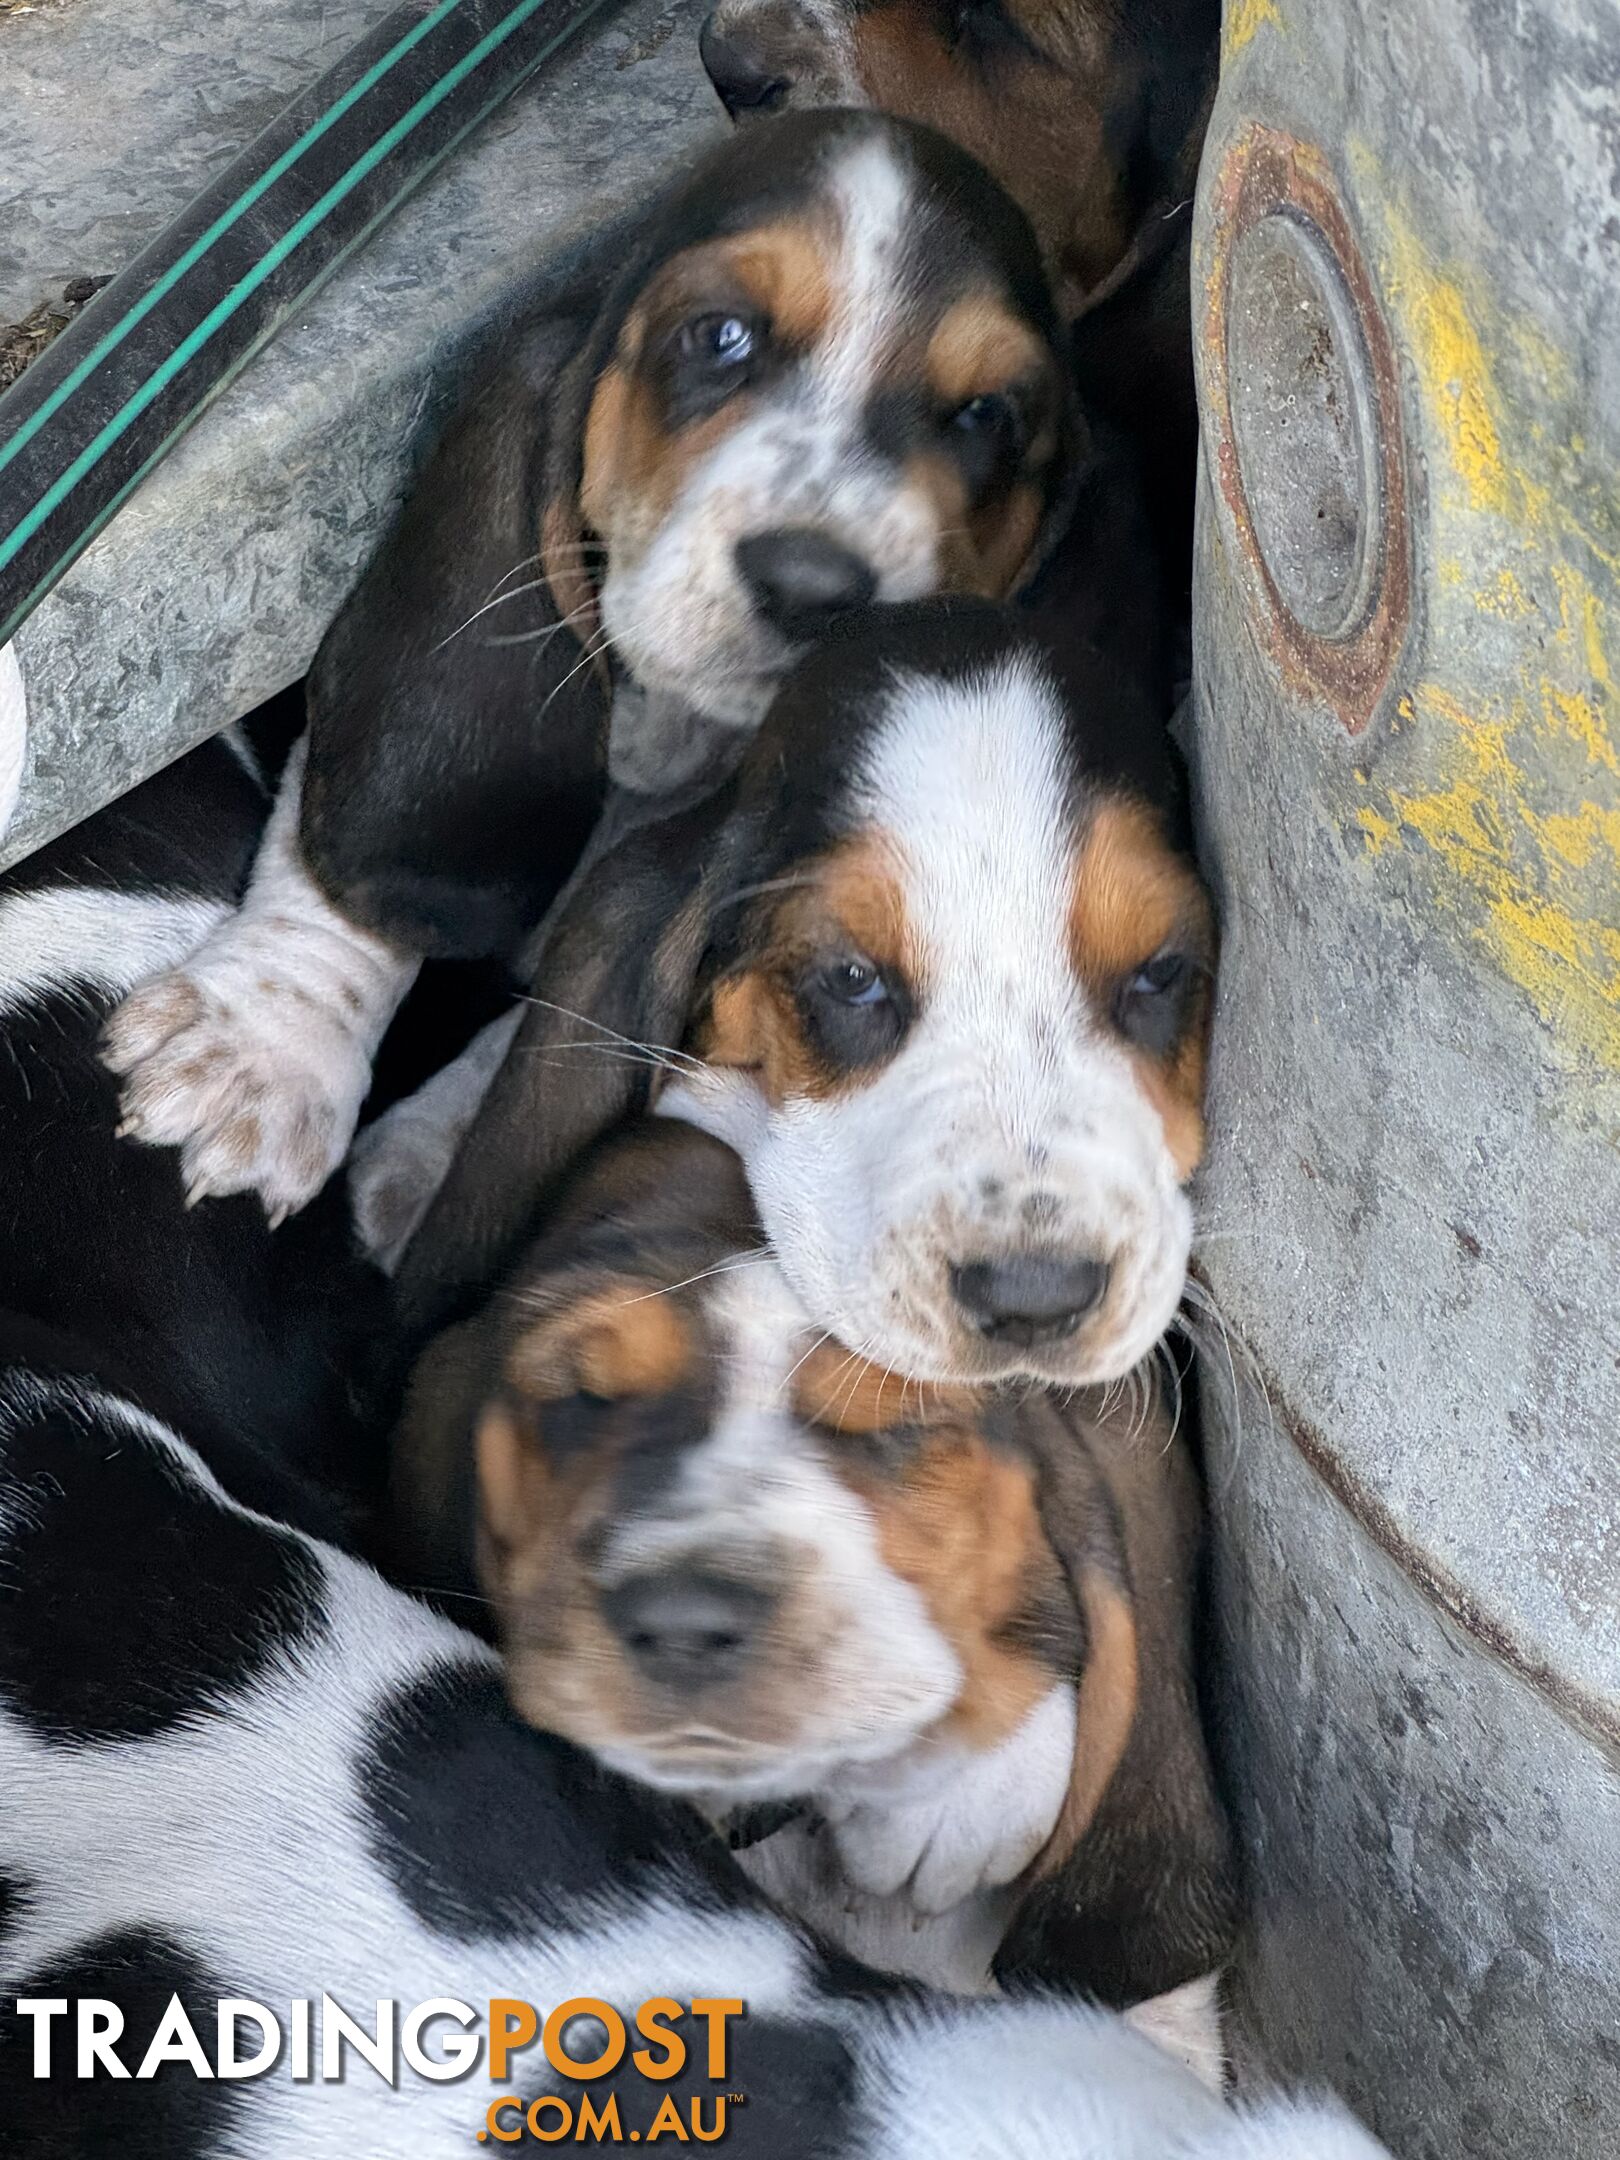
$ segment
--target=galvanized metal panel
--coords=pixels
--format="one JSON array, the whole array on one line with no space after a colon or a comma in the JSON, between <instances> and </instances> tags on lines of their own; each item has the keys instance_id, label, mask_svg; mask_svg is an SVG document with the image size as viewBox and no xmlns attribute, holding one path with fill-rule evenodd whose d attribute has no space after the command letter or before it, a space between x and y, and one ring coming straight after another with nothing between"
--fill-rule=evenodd
<instances>
[{"instance_id":1,"label":"galvanized metal panel","mask_svg":"<svg viewBox=\"0 0 1620 2160\"><path fill-rule=\"evenodd\" d=\"M1613 2156L1620 2113L1620 903L1620 605L1620 11L1600 0L1516 7L1493 0L1228 0L1224 74L1199 193L1194 297L1206 434L1198 559L1196 782L1226 921L1203 1268L1267 1387L1211 1403L1230 1743L1255 1858L1256 1918L1241 1985L1251 2042L1279 2064L1337 2074L1403 2155Z\"/></svg>"},{"instance_id":2,"label":"galvanized metal panel","mask_svg":"<svg viewBox=\"0 0 1620 2160\"><path fill-rule=\"evenodd\" d=\"M0 865L18 858L297 678L400 496L425 424L448 396L459 352L549 260L561 263L611 216L636 204L679 155L726 125L696 56L697 6L685 0L631 0L600 29L589 29L446 165L320 293L303 321L283 331L139 490L12 642L26 692L27 748L15 818L0 834ZM102 12L109 41L123 35L120 0L73 0L88 15ZM240 39L240 10L216 10L192 31ZM231 106L229 151L239 148L259 107L251 99ZM16 749L15 698L0 708L0 772ZM332 55L315 44L319 16L299 7L298 21L311 40L309 75ZM144 133L131 134L129 188L136 192ZM29 260L45 261L38 234L27 239ZM90 227L99 248L110 230L101 216ZM138 0L138 10L164 15L163 0ZM228 82L231 45L214 54ZM44 136L29 151L36 179Z\"/></svg>"}]
</instances>

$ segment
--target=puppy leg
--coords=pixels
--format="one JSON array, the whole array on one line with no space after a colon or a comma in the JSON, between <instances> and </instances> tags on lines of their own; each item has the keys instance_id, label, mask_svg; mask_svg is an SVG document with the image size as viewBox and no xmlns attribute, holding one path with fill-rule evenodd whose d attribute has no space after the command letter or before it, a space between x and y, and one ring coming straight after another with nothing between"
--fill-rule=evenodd
<instances>
[{"instance_id":1,"label":"puppy leg","mask_svg":"<svg viewBox=\"0 0 1620 2160\"><path fill-rule=\"evenodd\" d=\"M123 1077L124 1133L143 1142L180 1147L189 1199L256 1191L274 1223L303 1206L319 1191L347 1151L369 1083L372 1057L420 962L346 919L322 894L303 866L297 837L305 751L301 743L291 758L242 906L183 964L142 986L113 1014L103 1051L110 1070Z\"/></svg>"},{"instance_id":2,"label":"puppy leg","mask_svg":"<svg viewBox=\"0 0 1620 2160\"><path fill-rule=\"evenodd\" d=\"M409 1097L394 1105L359 1135L350 1159L348 1177L353 1220L364 1251L384 1272L392 1276L408 1243L433 1200L518 1030L525 1007L518 1005L482 1029L465 1050Z\"/></svg>"}]
</instances>

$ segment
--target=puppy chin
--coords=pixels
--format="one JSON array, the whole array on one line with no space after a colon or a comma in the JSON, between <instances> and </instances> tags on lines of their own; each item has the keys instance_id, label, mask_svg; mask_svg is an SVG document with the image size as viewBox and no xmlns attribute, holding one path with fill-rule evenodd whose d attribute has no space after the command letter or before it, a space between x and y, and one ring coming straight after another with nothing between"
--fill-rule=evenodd
<instances>
[{"instance_id":1,"label":"puppy chin","mask_svg":"<svg viewBox=\"0 0 1620 2160\"><path fill-rule=\"evenodd\" d=\"M847 1339L861 1341L865 1358L925 1385L975 1387L1025 1380L1066 1388L1106 1385L1124 1379L1148 1356L1173 1324L1180 1302L1190 1248L1184 1240L1170 1240L1145 1272L1149 1279L1126 1283L1098 1315L1067 1336L1026 1346L999 1346L959 1319L944 1289L884 1283L831 1301L849 1312ZM783 1253L784 1273L793 1273ZM874 1326L866 1315L880 1315Z\"/></svg>"},{"instance_id":2,"label":"puppy chin","mask_svg":"<svg viewBox=\"0 0 1620 2160\"><path fill-rule=\"evenodd\" d=\"M643 603L617 591L610 577L601 596L602 621L612 650L633 681L652 699L671 702L731 733L750 733L761 724L781 677L801 651L749 618L744 605L690 596ZM695 626L689 635L675 641L663 631L665 622Z\"/></svg>"}]
</instances>

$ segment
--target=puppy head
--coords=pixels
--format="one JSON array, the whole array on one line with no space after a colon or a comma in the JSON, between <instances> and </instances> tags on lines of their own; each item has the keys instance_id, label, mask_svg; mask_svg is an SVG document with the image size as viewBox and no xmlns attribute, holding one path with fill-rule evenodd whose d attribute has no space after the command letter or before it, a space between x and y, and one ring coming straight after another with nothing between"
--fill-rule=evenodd
<instances>
[{"instance_id":1,"label":"puppy head","mask_svg":"<svg viewBox=\"0 0 1620 2160\"><path fill-rule=\"evenodd\" d=\"M626 1170L607 1162L617 1190L609 1209L592 1202L583 1238L555 1235L518 1282L496 1374L486 1367L474 1414L480 1575L498 1610L514 1703L531 1722L559 1731L645 1782L733 1802L806 1795L853 1768L892 1758L924 1733L974 1750L993 1747L1082 1666L1088 1618L1042 1524L1033 1461L984 1400L914 1385L843 1350L813 1327L753 1234L738 1241L747 1201L739 1164L704 1136L658 1120ZM695 1158L705 1192L679 1222L667 1195Z\"/></svg>"},{"instance_id":2,"label":"puppy head","mask_svg":"<svg viewBox=\"0 0 1620 2160\"><path fill-rule=\"evenodd\" d=\"M1004 596L1032 570L1064 509L1080 446L1057 318L1026 223L980 170L941 138L875 115L819 113L726 145L658 206L569 381L575 410L557 434L569 453L553 470L542 552L563 611L598 610L606 644L641 686L738 728L757 724L779 675L841 609L943 591ZM588 531L603 550L599 588L590 592L573 543Z\"/></svg>"},{"instance_id":3,"label":"puppy head","mask_svg":"<svg viewBox=\"0 0 1620 2160\"><path fill-rule=\"evenodd\" d=\"M716 911L708 985L690 1041L709 1069L665 1094L662 1106L708 1127L742 1152L766 1233L794 1290L822 1324L899 1371L957 1384L1031 1375L1067 1384L1109 1381L1132 1369L1168 1327L1182 1290L1192 1221L1183 1187L1198 1160L1213 937L1209 907L1193 868L1106 746L1107 715L1078 711L1039 656L996 611L934 606L873 623L839 640L786 687L744 776L755 791Z\"/></svg>"},{"instance_id":4,"label":"puppy head","mask_svg":"<svg viewBox=\"0 0 1620 2160\"><path fill-rule=\"evenodd\" d=\"M1219 9L1208 0L1156 0L1124 10L1106 0L719 0L700 34L703 62L733 118L819 105L868 105L936 126L977 157L1025 210L1069 300L1082 302L1120 263L1147 209L1174 185L1186 192L1216 54Z\"/></svg>"}]
</instances>

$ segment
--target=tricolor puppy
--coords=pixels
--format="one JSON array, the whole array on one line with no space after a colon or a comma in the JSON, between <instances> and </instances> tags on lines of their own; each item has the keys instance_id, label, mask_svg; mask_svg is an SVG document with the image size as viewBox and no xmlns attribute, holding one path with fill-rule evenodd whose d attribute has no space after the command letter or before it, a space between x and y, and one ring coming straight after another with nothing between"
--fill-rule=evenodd
<instances>
[{"instance_id":1,"label":"tricolor puppy","mask_svg":"<svg viewBox=\"0 0 1620 2160\"><path fill-rule=\"evenodd\" d=\"M488 2140L491 2102L549 2091L619 2109L623 2138L648 2140L666 2094L684 2128L700 2099L706 2133L726 2092L743 2092L723 2140L735 2160L944 2160L988 2150L1021 2160L1379 2160L1340 2110L1279 2105L1237 2116L1117 2018L1073 2001L962 2004L889 1985L833 1957L759 1894L691 1811L614 1777L564 1741L522 1729L503 1705L499 1667L486 1647L333 1547L241 1505L179 1431L120 1393L92 1345L53 1342L0 1314L0 2113L7 2160L117 2154L124 2160L460 2159ZM488 2064L456 2071L461 2027L488 2039L492 1999L516 1997L541 2013L582 1994L600 1994L629 2017L653 1997L742 1999L720 2081L693 2044L671 2083L638 2075L629 2060L582 2088L523 2046L498 2084ZM239 2073L216 2076L218 2011L232 1999L263 2005L275 2025L239 2024ZM297 2062L295 2002L321 2025L305 2072ZM353 2030L369 2037L392 2081L359 2058ZM502 2107L494 2134L513 2135L519 2111ZM142 2074L160 2034L171 2058ZM694 2043L705 2027L681 2015L676 2029ZM54 2074L33 2074L42 2039Z\"/></svg>"},{"instance_id":2,"label":"tricolor puppy","mask_svg":"<svg viewBox=\"0 0 1620 2160\"><path fill-rule=\"evenodd\" d=\"M1175 780L1161 724L1119 680L1065 677L1003 609L939 601L873 614L838 633L785 684L733 787L675 818L642 828L597 862L559 913L537 966L534 1007L400 1275L409 1309L432 1317L455 1289L510 1261L551 1185L583 1145L655 1091L660 1109L703 1125L738 1149L781 1272L818 1327L914 1379L955 1384L1033 1377L1066 1385L1110 1382L1131 1371L1161 1339L1182 1293L1192 1222L1184 1186L1199 1158L1213 932L1208 902L1175 826Z\"/></svg>"},{"instance_id":3,"label":"tricolor puppy","mask_svg":"<svg viewBox=\"0 0 1620 2160\"><path fill-rule=\"evenodd\" d=\"M1190 335L1190 209L1218 64L1219 0L888 0L719 0L701 32L700 53L720 95L736 119L820 105L868 105L935 126L978 157L1029 215L1067 311L1078 319L1072 349L1089 409L1125 430L1140 454L1171 604L1185 612L1197 422Z\"/></svg>"},{"instance_id":4,"label":"tricolor puppy","mask_svg":"<svg viewBox=\"0 0 1620 2160\"><path fill-rule=\"evenodd\" d=\"M1062 277L1065 297L1078 306L1117 276L1155 210L1161 214L1191 194L1217 53L1220 11L1214 0L1142 0L1126 9L1115 0L719 0L700 32L700 55L725 106L737 120L820 105L867 105L927 122L971 150L1021 204Z\"/></svg>"},{"instance_id":5,"label":"tricolor puppy","mask_svg":"<svg viewBox=\"0 0 1620 2160\"><path fill-rule=\"evenodd\" d=\"M99 1058L100 1029L121 998L145 978L184 962L230 914L244 886L268 814L270 793L245 738L235 730L210 742L0 876L0 1307L53 1328L91 1336L130 1395L181 1422L205 1457L227 1445L239 1461L239 1497L326 1522L316 1489L364 1482L365 1418L357 1369L381 1314L382 1282L355 1254L338 1193L273 1238L258 1206L242 1201L200 1210L189 1208L177 1158L140 1148L120 1134L116 1085Z\"/></svg>"},{"instance_id":6,"label":"tricolor puppy","mask_svg":"<svg viewBox=\"0 0 1620 2160\"><path fill-rule=\"evenodd\" d=\"M1098 1399L919 1387L841 1347L811 1323L762 1245L740 1161L711 1137L669 1119L630 1128L589 1163L531 1253L483 1314L443 1335L418 1370L396 1455L400 1493L444 1573L444 1529L470 1517L479 1581L494 1601L513 1701L526 1720L589 1748L611 1767L727 1820L793 1802L810 1820L756 1843L744 1858L791 1908L870 1961L966 1989L1015 1980L1071 1985L1118 2006L1137 2003L1209 1974L1228 1950L1234 1907L1228 1832L1215 1797L1195 1702L1189 1617L1200 1521L1190 1462L1157 1403L1109 1413Z\"/></svg>"},{"instance_id":7,"label":"tricolor puppy","mask_svg":"<svg viewBox=\"0 0 1620 2160\"><path fill-rule=\"evenodd\" d=\"M323 643L310 679L308 756L293 770L243 911L186 964L129 1001L109 1037L134 1132L184 1149L187 1180L199 1192L257 1191L277 1213L307 1202L346 1150L379 1036L421 957L512 951L563 883L600 808L606 775L655 794L733 757L787 668L843 609L943 591L1005 596L1031 576L1063 522L1085 449L1056 313L1026 221L976 165L937 135L871 114L821 113L722 147L669 189L621 244L613 269L519 324L429 460L401 518ZM248 1095L261 1107L251 1145L238 1108Z\"/></svg>"}]
</instances>

